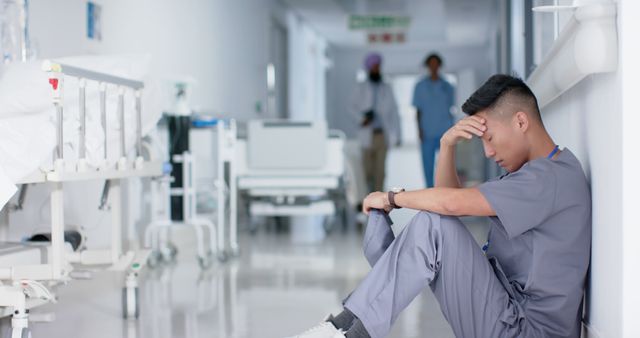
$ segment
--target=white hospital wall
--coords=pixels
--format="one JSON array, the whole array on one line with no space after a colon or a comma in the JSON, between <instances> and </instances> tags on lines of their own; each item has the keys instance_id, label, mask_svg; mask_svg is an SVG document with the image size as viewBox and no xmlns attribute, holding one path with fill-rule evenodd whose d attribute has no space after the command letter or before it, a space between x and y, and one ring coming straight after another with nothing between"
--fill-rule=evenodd
<instances>
[{"instance_id":1,"label":"white hospital wall","mask_svg":"<svg viewBox=\"0 0 640 338\"><path fill-rule=\"evenodd\" d=\"M640 238L640 228L638 224L638 211L640 204L638 193L640 189L640 153L638 149L640 145L640 134L637 129L640 124L640 116L638 112L638 94L640 87L637 82L640 77L640 53L637 42L640 23L637 18L637 14L640 13L640 2L631 0L620 0L619 13L621 32L620 36L622 72L622 100L623 120L622 137L623 147L622 151L623 209L622 217L623 231L623 311L623 337L640 337L640 326L637 321L640 316L640 290L638 286L640 279L640 246L637 242Z\"/></svg>"},{"instance_id":2,"label":"white hospital wall","mask_svg":"<svg viewBox=\"0 0 640 338\"><path fill-rule=\"evenodd\" d=\"M325 55L328 45L327 41L316 32L311 26L296 15L290 12L285 19L288 32L288 107L289 117L295 120L324 119L326 112L325 94L326 90L326 71L329 62Z\"/></svg>"},{"instance_id":3,"label":"white hospital wall","mask_svg":"<svg viewBox=\"0 0 640 338\"><path fill-rule=\"evenodd\" d=\"M618 5L618 35L620 47L618 70L614 73L589 76L542 110L546 126L558 144L570 148L580 160L591 182L593 213L592 255L586 320L589 327L587 337L640 337L640 327L636 324L639 314L640 294L638 290L640 247L638 240L640 236L637 221L638 199L637 194L640 189L638 181L639 156L637 150L640 140L640 135L637 130L638 121L637 108L638 51L631 46L640 27L635 17L640 10L639 2L631 0L619 0Z\"/></svg>"},{"instance_id":4,"label":"white hospital wall","mask_svg":"<svg viewBox=\"0 0 640 338\"><path fill-rule=\"evenodd\" d=\"M621 244L623 237L622 214L622 141L621 132L622 126L620 82L620 74L607 74L588 77L543 110L543 118L548 129L557 144L570 149L580 160L591 182L593 217L591 276L588 298L589 315L587 320L602 337L621 337L622 299L622 248Z\"/></svg>"},{"instance_id":5,"label":"white hospital wall","mask_svg":"<svg viewBox=\"0 0 640 338\"><path fill-rule=\"evenodd\" d=\"M160 79L193 78L197 84L193 87L192 106L205 110L218 112L244 120L256 116L256 102L260 102L264 111L266 100L266 69L268 57L268 30L274 1L174 0L155 1L151 0L98 0L93 2L102 5L102 42L86 39L86 14L87 0L31 0L30 4L31 14L31 35L35 39L40 57L53 57L78 54L102 54L143 53L152 55L152 69Z\"/></svg>"}]
</instances>

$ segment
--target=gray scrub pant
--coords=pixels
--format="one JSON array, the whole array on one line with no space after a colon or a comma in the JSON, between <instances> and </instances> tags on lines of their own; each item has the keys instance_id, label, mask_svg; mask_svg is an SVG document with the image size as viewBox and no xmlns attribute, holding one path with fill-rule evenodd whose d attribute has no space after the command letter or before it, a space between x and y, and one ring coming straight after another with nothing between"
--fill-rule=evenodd
<instances>
[{"instance_id":1,"label":"gray scrub pant","mask_svg":"<svg viewBox=\"0 0 640 338\"><path fill-rule=\"evenodd\" d=\"M504 287L504 275L496 274L493 267L464 225L457 218L426 212L419 212L395 239L390 226L392 222L386 214L374 209L370 214L364 240L364 253L373 268L345 302L344 306L351 311L360 319L372 338L380 338L386 336L400 313L426 286L430 287L439 303L442 311L457 337L517 337L522 334L523 319L521 306L513 298L512 289ZM430 335L425 331L425 338Z\"/></svg>"}]
</instances>

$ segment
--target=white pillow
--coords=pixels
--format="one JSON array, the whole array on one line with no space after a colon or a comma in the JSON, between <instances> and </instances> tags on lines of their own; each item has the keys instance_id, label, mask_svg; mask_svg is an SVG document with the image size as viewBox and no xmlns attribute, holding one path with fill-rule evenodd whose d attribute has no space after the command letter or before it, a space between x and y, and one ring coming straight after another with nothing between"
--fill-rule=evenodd
<instances>
[{"instance_id":1,"label":"white pillow","mask_svg":"<svg viewBox=\"0 0 640 338\"><path fill-rule=\"evenodd\" d=\"M46 72L43 72L41 68L41 61L32 61L25 63L13 63L5 66L3 70L2 78L0 78L0 118L14 117L19 115L39 113L51 107L51 93Z\"/></svg>"},{"instance_id":2,"label":"white pillow","mask_svg":"<svg viewBox=\"0 0 640 338\"><path fill-rule=\"evenodd\" d=\"M91 55L66 57L53 59L53 61L77 67L105 73L130 79L143 81L146 75L148 75L150 68L151 56L147 54L122 54L118 55Z\"/></svg>"},{"instance_id":3,"label":"white pillow","mask_svg":"<svg viewBox=\"0 0 640 338\"><path fill-rule=\"evenodd\" d=\"M6 65L2 70L2 76L0 80L0 119L28 114L36 114L52 107L52 91L48 80L47 73L42 70L42 60L35 60L24 63L17 62ZM103 56L79 56L54 59L54 61L123 77L142 80L149 70L150 60L150 55L105 55ZM77 91L77 87L72 86L70 90Z\"/></svg>"}]
</instances>

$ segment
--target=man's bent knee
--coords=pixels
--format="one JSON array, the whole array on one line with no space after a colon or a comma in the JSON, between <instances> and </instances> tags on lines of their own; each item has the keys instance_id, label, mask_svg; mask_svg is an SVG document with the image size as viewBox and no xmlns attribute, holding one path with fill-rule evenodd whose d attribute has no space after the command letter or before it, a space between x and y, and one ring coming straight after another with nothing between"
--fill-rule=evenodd
<instances>
[{"instance_id":1,"label":"man's bent knee","mask_svg":"<svg viewBox=\"0 0 640 338\"><path fill-rule=\"evenodd\" d=\"M422 238L430 232L436 232L441 234L446 237L450 233L461 231L465 231L466 229L464 225L457 217L442 215L437 213L426 211L419 211L407 225L405 231L407 231L409 236L414 236Z\"/></svg>"},{"instance_id":2,"label":"man's bent knee","mask_svg":"<svg viewBox=\"0 0 640 338\"><path fill-rule=\"evenodd\" d=\"M422 229L428 229L431 227L439 227L443 216L437 213L426 211L420 211L414 216L407 226L407 228L416 224L420 225L418 227Z\"/></svg>"}]
</instances>

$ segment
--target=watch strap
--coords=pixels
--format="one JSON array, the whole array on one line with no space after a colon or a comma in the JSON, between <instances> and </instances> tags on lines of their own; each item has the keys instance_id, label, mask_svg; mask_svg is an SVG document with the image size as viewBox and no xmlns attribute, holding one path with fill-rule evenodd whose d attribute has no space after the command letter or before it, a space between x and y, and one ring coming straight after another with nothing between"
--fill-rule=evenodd
<instances>
[{"instance_id":1,"label":"watch strap","mask_svg":"<svg viewBox=\"0 0 640 338\"><path fill-rule=\"evenodd\" d=\"M395 209L401 209L402 207L397 206L395 203L395 195L398 193L394 191L389 191L388 194L388 198L390 206Z\"/></svg>"}]
</instances>

